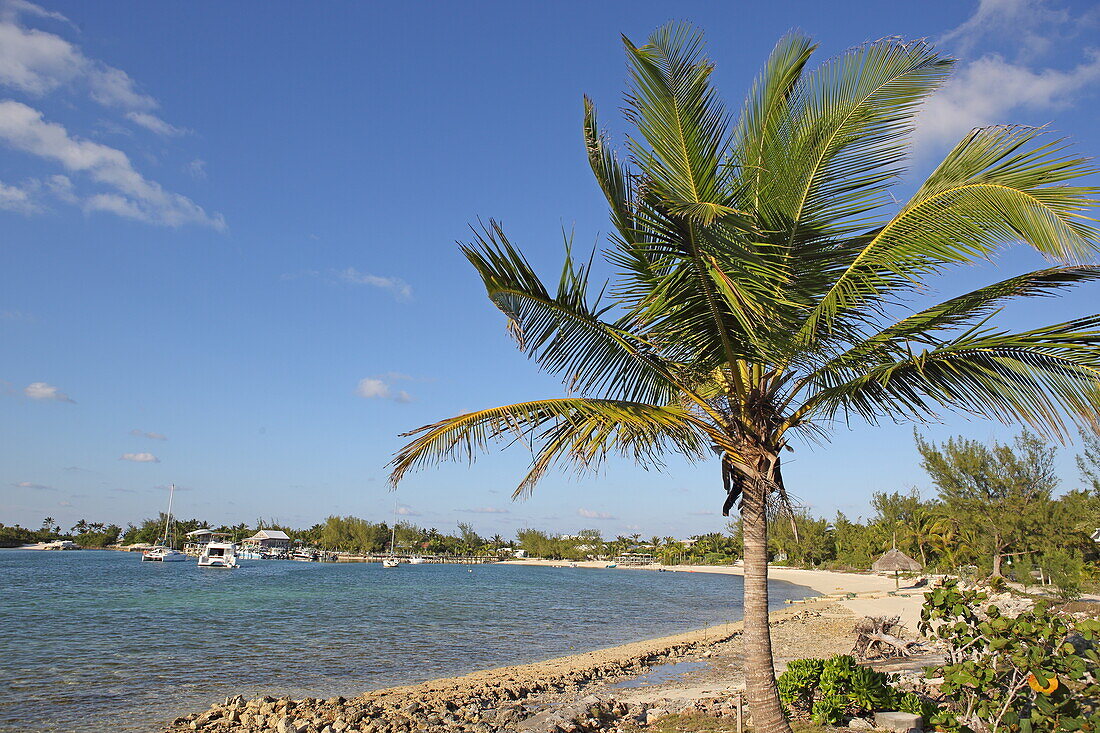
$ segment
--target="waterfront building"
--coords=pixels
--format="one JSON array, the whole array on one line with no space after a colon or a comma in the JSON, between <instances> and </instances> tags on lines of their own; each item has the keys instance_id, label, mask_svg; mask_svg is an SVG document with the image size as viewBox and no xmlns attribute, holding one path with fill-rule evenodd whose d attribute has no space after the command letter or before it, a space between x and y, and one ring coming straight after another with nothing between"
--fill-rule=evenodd
<instances>
[{"instance_id":1,"label":"waterfront building","mask_svg":"<svg viewBox=\"0 0 1100 733\"><path fill-rule=\"evenodd\" d=\"M257 533L243 541L243 546L247 548L280 549L286 550L290 547L291 541L288 535L284 531L267 529L268 530L259 530Z\"/></svg>"}]
</instances>

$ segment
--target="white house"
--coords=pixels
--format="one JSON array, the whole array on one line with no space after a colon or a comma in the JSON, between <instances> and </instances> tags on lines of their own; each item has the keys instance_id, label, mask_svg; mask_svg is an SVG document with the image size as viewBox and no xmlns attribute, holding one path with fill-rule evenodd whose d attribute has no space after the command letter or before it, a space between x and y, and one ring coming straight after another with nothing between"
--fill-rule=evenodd
<instances>
[{"instance_id":1,"label":"white house","mask_svg":"<svg viewBox=\"0 0 1100 733\"><path fill-rule=\"evenodd\" d=\"M288 535L284 531L267 529L269 530L260 530L252 536L244 540L242 544L246 547L279 548L286 549L290 547L291 541Z\"/></svg>"}]
</instances>

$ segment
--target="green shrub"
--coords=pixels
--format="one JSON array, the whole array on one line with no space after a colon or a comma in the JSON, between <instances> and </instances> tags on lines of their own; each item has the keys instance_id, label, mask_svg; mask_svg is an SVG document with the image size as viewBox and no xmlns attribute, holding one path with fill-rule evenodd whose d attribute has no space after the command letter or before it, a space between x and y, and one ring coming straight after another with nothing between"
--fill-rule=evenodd
<instances>
[{"instance_id":1,"label":"green shrub","mask_svg":"<svg viewBox=\"0 0 1100 733\"><path fill-rule=\"evenodd\" d=\"M779 696L792 718L800 720L808 720L812 711L814 694L819 685L819 681L825 662L819 659L801 659L790 662L786 670L778 679Z\"/></svg>"},{"instance_id":2,"label":"green shrub","mask_svg":"<svg viewBox=\"0 0 1100 733\"><path fill-rule=\"evenodd\" d=\"M991 733L1060 733L1100 731L1100 621L1085 619L1072 628L1066 620L1050 612L1044 602L1015 617L1003 616L995 605L979 611L986 594L960 588L953 580L926 596L920 627L922 632L946 644L945 664L928 670L929 677L943 677L941 691L950 708L930 718L932 724L947 731L966 733L977 729Z\"/></svg>"},{"instance_id":3,"label":"green shrub","mask_svg":"<svg viewBox=\"0 0 1100 733\"><path fill-rule=\"evenodd\" d=\"M855 714L894 709L901 696L892 686L886 674L858 665L851 655L838 655L827 660L807 659L793 661L778 681L781 699L794 719L806 719L808 714L815 723L822 725L837 725ZM917 698L916 706L923 701Z\"/></svg>"}]
</instances>

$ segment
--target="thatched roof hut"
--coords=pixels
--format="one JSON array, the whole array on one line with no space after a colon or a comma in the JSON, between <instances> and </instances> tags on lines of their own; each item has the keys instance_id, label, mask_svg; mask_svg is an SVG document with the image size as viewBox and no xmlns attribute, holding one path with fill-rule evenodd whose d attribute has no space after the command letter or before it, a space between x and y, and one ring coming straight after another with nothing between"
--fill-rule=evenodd
<instances>
[{"instance_id":1,"label":"thatched roof hut","mask_svg":"<svg viewBox=\"0 0 1100 733\"><path fill-rule=\"evenodd\" d=\"M898 579L898 573L902 571L911 572L920 571L923 566L917 561L911 558L896 548L892 548L872 564L872 570L881 572L884 571L893 571L895 574L895 582L896 588L899 584Z\"/></svg>"}]
</instances>

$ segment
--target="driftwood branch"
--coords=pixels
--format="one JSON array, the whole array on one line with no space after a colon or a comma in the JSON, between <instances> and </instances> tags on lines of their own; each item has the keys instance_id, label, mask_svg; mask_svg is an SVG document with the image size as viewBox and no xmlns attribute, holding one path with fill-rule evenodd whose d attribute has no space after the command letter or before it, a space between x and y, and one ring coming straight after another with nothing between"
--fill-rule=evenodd
<instances>
[{"instance_id":1,"label":"driftwood branch","mask_svg":"<svg viewBox=\"0 0 1100 733\"><path fill-rule=\"evenodd\" d=\"M906 657L911 655L919 645L917 641L902 639L900 635L902 627L899 616L893 617L867 617L858 621L855 627L856 639L852 654L860 659Z\"/></svg>"}]
</instances>

